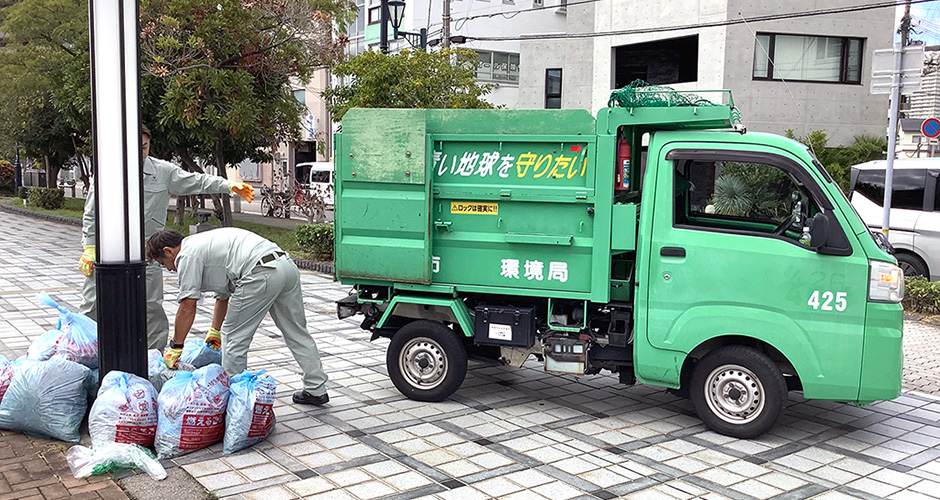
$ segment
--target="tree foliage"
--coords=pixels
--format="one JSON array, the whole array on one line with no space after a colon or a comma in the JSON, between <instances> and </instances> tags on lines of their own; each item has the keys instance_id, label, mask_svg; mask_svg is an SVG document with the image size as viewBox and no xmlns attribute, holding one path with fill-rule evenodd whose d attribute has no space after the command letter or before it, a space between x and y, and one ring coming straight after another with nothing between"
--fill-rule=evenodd
<instances>
[{"instance_id":1,"label":"tree foliage","mask_svg":"<svg viewBox=\"0 0 940 500\"><path fill-rule=\"evenodd\" d=\"M844 147L828 147L828 135L822 130L815 131L804 137L796 137L792 130L786 130L786 136L805 144L816 156L845 194L849 192L851 166L870 161L886 158L887 138L863 135L855 137L852 145Z\"/></svg>"},{"instance_id":2,"label":"tree foliage","mask_svg":"<svg viewBox=\"0 0 940 500\"><path fill-rule=\"evenodd\" d=\"M477 54L470 50L446 50L431 52L404 50L396 54L388 55L373 51L367 51L333 67L333 75L344 79L345 83L326 90L323 94L327 101L327 107L333 116L334 121L339 121L348 110L355 107L370 108L380 107L395 108L493 108L491 104L481 99L490 92L490 86L477 84L474 73L477 62Z\"/></svg>"},{"instance_id":3,"label":"tree foliage","mask_svg":"<svg viewBox=\"0 0 940 500\"><path fill-rule=\"evenodd\" d=\"M224 176L226 167L248 158L257 161L269 159L270 147L299 137L299 122L303 107L293 96L292 82L306 83L315 68L325 66L340 58L345 39L336 32L336 27L347 24L356 6L348 0L142 0L141 5L141 44L144 93L148 99L144 115L153 125L157 143L187 160L197 158L217 167L219 173ZM225 202L223 223L230 225L230 209Z\"/></svg>"},{"instance_id":4,"label":"tree foliage","mask_svg":"<svg viewBox=\"0 0 940 500\"><path fill-rule=\"evenodd\" d=\"M7 152L15 146L21 146L28 156L42 159L46 169L48 185L54 186L59 169L85 144L87 120L81 120L82 110L73 106L76 88L66 88L66 75L78 68L87 68L87 3L83 0L19 0L0 10L0 32L4 33L5 48L0 52L0 117L0 137L5 137L6 143L0 145Z\"/></svg>"}]
</instances>

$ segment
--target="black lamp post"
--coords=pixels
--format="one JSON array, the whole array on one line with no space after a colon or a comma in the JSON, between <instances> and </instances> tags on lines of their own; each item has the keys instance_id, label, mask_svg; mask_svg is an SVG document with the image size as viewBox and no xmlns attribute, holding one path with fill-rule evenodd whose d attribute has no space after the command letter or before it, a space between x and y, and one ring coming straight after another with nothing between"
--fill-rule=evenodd
<instances>
[{"instance_id":1,"label":"black lamp post","mask_svg":"<svg viewBox=\"0 0 940 500\"><path fill-rule=\"evenodd\" d=\"M18 145L16 146L15 169L15 194L19 195L19 192L22 185L22 169L20 157L20 149Z\"/></svg>"},{"instance_id":2,"label":"black lamp post","mask_svg":"<svg viewBox=\"0 0 940 500\"><path fill-rule=\"evenodd\" d=\"M399 31L404 15L405 2L402 0L382 0L380 8L380 52L387 54L389 46L388 39L388 29L387 25L390 20L393 28L393 38L398 38L400 34L413 47L425 50L427 45L427 30L422 28L419 33Z\"/></svg>"}]
</instances>

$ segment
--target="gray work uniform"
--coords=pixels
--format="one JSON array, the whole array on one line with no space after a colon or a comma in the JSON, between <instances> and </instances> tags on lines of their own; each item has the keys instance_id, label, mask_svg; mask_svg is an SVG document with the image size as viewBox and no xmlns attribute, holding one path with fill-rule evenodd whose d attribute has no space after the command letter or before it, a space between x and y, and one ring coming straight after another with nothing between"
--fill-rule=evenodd
<instances>
[{"instance_id":1,"label":"gray work uniform","mask_svg":"<svg viewBox=\"0 0 940 500\"><path fill-rule=\"evenodd\" d=\"M144 242L154 234L165 228L170 195L220 194L229 193L228 180L224 178L207 174L186 172L172 163L148 156L143 163L143 194ZM147 330L148 348L162 350L167 344L169 329L167 317L163 307L163 282L162 267L155 262L147 266L146 274ZM85 204L83 219L83 246L96 246L96 216L94 183L89 189ZM82 292L83 296L79 312L97 321L96 276L93 274L85 279Z\"/></svg>"},{"instance_id":2,"label":"gray work uniform","mask_svg":"<svg viewBox=\"0 0 940 500\"><path fill-rule=\"evenodd\" d=\"M275 243L246 230L235 228L220 228L184 238L175 261L179 279L179 301L190 298L199 298L202 292L211 292L219 299L228 299L228 309L222 325L222 366L231 377L247 369L247 355L253 336L264 317L269 312L303 373L304 389L314 395L326 394L327 375L323 370L315 341L307 330L298 266Z\"/></svg>"}]
</instances>

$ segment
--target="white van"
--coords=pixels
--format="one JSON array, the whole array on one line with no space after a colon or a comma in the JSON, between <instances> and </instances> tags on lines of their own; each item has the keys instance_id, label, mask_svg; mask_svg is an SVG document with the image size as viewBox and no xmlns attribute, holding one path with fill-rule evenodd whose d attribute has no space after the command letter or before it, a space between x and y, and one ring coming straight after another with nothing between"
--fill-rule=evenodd
<instances>
[{"instance_id":1,"label":"white van","mask_svg":"<svg viewBox=\"0 0 940 500\"><path fill-rule=\"evenodd\" d=\"M334 201L334 166L332 162L305 162L296 164L297 170L310 168L306 180L310 188L324 194L324 201L329 208L332 208Z\"/></svg>"},{"instance_id":2,"label":"white van","mask_svg":"<svg viewBox=\"0 0 940 500\"><path fill-rule=\"evenodd\" d=\"M895 159L894 168L889 238L896 251L895 256L906 275L927 275L932 281L940 279L940 201L938 179L940 172L940 158ZM886 160L876 160L851 167L850 192L851 203L868 226L880 230L882 226Z\"/></svg>"}]
</instances>

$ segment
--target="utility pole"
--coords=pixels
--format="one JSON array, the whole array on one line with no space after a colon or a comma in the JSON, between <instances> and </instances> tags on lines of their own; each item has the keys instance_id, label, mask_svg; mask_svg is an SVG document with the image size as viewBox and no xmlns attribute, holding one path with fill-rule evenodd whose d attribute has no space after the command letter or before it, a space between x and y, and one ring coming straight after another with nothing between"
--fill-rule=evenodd
<instances>
[{"instance_id":1,"label":"utility pole","mask_svg":"<svg viewBox=\"0 0 940 500\"><path fill-rule=\"evenodd\" d=\"M442 47L446 49L450 47L450 36L451 10L450 8L451 0L443 0L442 29Z\"/></svg>"},{"instance_id":2,"label":"utility pole","mask_svg":"<svg viewBox=\"0 0 940 500\"><path fill-rule=\"evenodd\" d=\"M908 43L910 28L910 12L911 0L907 0L903 17L899 29L901 36L901 43L895 46L895 58L894 71L892 77L891 103L889 121L888 153L886 162L885 187L883 206L883 213L882 232L886 237L889 233L890 223L890 214L893 190L893 166L896 155L897 127L898 121L902 64L903 52Z\"/></svg>"}]
</instances>

